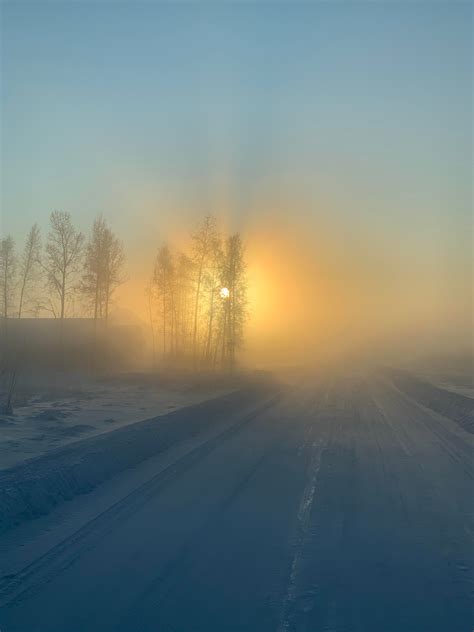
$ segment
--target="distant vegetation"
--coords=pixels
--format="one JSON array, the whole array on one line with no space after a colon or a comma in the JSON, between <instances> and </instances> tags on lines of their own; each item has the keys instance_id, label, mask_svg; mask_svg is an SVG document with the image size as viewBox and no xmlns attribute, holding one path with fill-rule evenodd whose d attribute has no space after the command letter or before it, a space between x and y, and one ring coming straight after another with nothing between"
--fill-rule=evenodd
<instances>
[{"instance_id":1,"label":"distant vegetation","mask_svg":"<svg viewBox=\"0 0 474 632\"><path fill-rule=\"evenodd\" d=\"M174 252L165 243L158 248L151 278L146 291L154 364L159 358L179 365L200 368L234 370L237 349L243 344L243 328L247 316L246 267L242 242L239 235L222 236L218 232L215 219L209 216L201 221L192 233L188 252ZM0 317L4 322L3 335L11 319L46 317L61 320L72 317L88 317L107 325L115 292L126 279L124 246L102 216L97 217L87 237L75 228L71 215L63 210L51 213L49 229L44 239L36 223L30 230L23 246L19 252L12 236L0 239Z\"/></svg>"},{"instance_id":2,"label":"distant vegetation","mask_svg":"<svg viewBox=\"0 0 474 632\"><path fill-rule=\"evenodd\" d=\"M159 349L163 356L190 363L195 367L234 369L236 351L243 343L243 328L247 315L247 296L246 265L241 237L237 234L223 237L217 231L215 219L208 215L191 235L190 252L172 252L166 244L159 247L150 284L147 290L150 324L152 332L154 358Z\"/></svg>"},{"instance_id":3,"label":"distant vegetation","mask_svg":"<svg viewBox=\"0 0 474 632\"><path fill-rule=\"evenodd\" d=\"M123 270L125 259L122 242L116 237L101 215L95 221L88 239L74 227L70 213L55 210L50 217L50 227L43 246L40 230L36 224L30 229L21 254L17 254L15 242L10 235L0 240L0 274L1 282L0 295L1 299L0 314L5 319L48 315L62 320L69 316L89 316L107 320L111 301L114 291L124 280Z\"/></svg>"}]
</instances>

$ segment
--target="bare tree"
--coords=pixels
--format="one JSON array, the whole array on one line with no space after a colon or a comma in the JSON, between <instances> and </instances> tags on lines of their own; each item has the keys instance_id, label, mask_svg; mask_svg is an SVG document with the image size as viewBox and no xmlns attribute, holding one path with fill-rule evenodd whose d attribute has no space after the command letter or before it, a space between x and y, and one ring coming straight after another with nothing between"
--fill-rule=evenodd
<instances>
[{"instance_id":1,"label":"bare tree","mask_svg":"<svg viewBox=\"0 0 474 632\"><path fill-rule=\"evenodd\" d=\"M103 273L104 277L103 282L102 298L103 304L103 316L106 322L108 322L109 310L113 294L117 288L125 281L125 276L123 272L123 268L125 263L125 256L122 242L113 233L110 228L106 227L104 237L103 260Z\"/></svg>"},{"instance_id":2,"label":"bare tree","mask_svg":"<svg viewBox=\"0 0 474 632\"><path fill-rule=\"evenodd\" d=\"M175 330L175 348L177 355L184 356L190 353L190 339L193 314L193 263L189 256L184 253L180 253L175 257L176 261L175 269L173 293L176 323Z\"/></svg>"},{"instance_id":3,"label":"bare tree","mask_svg":"<svg viewBox=\"0 0 474 632\"><path fill-rule=\"evenodd\" d=\"M242 346L244 324L247 317L247 288L245 255L241 237L237 234L230 236L222 242L217 232L213 218L206 218L200 225L198 231L192 235L192 258L184 253L172 254L168 246L161 246L156 257L152 282L147 294L149 302L150 322L154 344L154 313L158 315L156 322L161 324L163 355L177 359L191 358L195 369L200 362L201 366L215 367L220 364L223 369L234 370L237 349Z\"/></svg>"},{"instance_id":4,"label":"bare tree","mask_svg":"<svg viewBox=\"0 0 474 632\"><path fill-rule=\"evenodd\" d=\"M15 251L15 244L12 236L8 236L0 240L0 267L1 289L1 310L0 314L6 319L10 316L16 282L16 273L17 263Z\"/></svg>"},{"instance_id":5,"label":"bare tree","mask_svg":"<svg viewBox=\"0 0 474 632\"><path fill-rule=\"evenodd\" d=\"M242 241L239 234L234 234L227 238L225 243L222 273L222 285L225 291L221 297L223 301L222 318L222 350L221 355L223 368L227 367L232 372L235 367L235 352L243 343L243 328L247 315L247 293L246 266Z\"/></svg>"},{"instance_id":6,"label":"bare tree","mask_svg":"<svg viewBox=\"0 0 474 632\"><path fill-rule=\"evenodd\" d=\"M153 279L153 284L156 295L159 313L161 317L162 325L163 355L166 355L167 351L170 346L169 344L167 348L167 329L169 331L174 301L172 295L172 290L174 271L174 267L171 253L168 245L163 245L159 250L156 258Z\"/></svg>"},{"instance_id":7,"label":"bare tree","mask_svg":"<svg viewBox=\"0 0 474 632\"><path fill-rule=\"evenodd\" d=\"M125 257L122 244L113 233L102 216L98 216L94 222L91 234L85 248L84 267L81 283L81 291L92 308L95 321L100 318L108 321L109 307L114 291L125 279L123 272Z\"/></svg>"},{"instance_id":8,"label":"bare tree","mask_svg":"<svg viewBox=\"0 0 474 632\"><path fill-rule=\"evenodd\" d=\"M106 223L101 215L95 219L90 237L85 248L83 273L80 287L83 295L92 308L94 319L97 320L100 316L102 302L101 295L104 273L104 254Z\"/></svg>"},{"instance_id":9,"label":"bare tree","mask_svg":"<svg viewBox=\"0 0 474 632\"><path fill-rule=\"evenodd\" d=\"M40 230L36 222L30 230L27 237L20 262L19 277L19 295L18 318L21 318L23 311L31 302L31 293L39 277L40 265L41 243Z\"/></svg>"},{"instance_id":10,"label":"bare tree","mask_svg":"<svg viewBox=\"0 0 474 632\"><path fill-rule=\"evenodd\" d=\"M196 273L195 286L194 311L193 334L193 356L195 365L197 360L197 343L198 323L200 308L200 302L204 275L216 246L216 241L218 240L215 217L210 216L206 216L192 235L192 255Z\"/></svg>"},{"instance_id":11,"label":"bare tree","mask_svg":"<svg viewBox=\"0 0 474 632\"><path fill-rule=\"evenodd\" d=\"M74 280L79 271L82 258L84 238L82 234L74 228L70 214L63 211L54 211L50 217L51 226L47 241L44 262L42 266L46 273L49 286L59 302L59 315L54 308L54 302L51 300L52 312L64 321L68 298L75 289Z\"/></svg>"},{"instance_id":12,"label":"bare tree","mask_svg":"<svg viewBox=\"0 0 474 632\"><path fill-rule=\"evenodd\" d=\"M145 296L147 301L148 313L149 318L151 335L152 347L152 365L154 369L156 366L156 353L155 330L154 312L153 303L153 279L145 289Z\"/></svg>"},{"instance_id":13,"label":"bare tree","mask_svg":"<svg viewBox=\"0 0 474 632\"><path fill-rule=\"evenodd\" d=\"M210 258L209 265L204 277L204 289L207 307L207 331L205 335L205 345L203 351L203 359L206 364L209 364L211 360L211 353L213 337L215 335L216 323L216 313L218 309L218 304L219 294L222 288L222 281L223 253L221 239L215 238L213 245L213 250Z\"/></svg>"}]
</instances>

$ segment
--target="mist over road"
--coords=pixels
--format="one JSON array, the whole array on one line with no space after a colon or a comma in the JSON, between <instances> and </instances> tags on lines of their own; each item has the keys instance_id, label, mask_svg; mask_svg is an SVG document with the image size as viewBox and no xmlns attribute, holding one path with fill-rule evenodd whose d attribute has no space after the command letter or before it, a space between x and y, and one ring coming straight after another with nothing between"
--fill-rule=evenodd
<instances>
[{"instance_id":1,"label":"mist over road","mask_svg":"<svg viewBox=\"0 0 474 632\"><path fill-rule=\"evenodd\" d=\"M0 626L3 632L319 632L472 632L472 482L474 471L472 436L460 426L402 394L386 378L311 379L269 398L251 414L245 412L213 437L194 448L18 573L0 581Z\"/></svg>"}]
</instances>

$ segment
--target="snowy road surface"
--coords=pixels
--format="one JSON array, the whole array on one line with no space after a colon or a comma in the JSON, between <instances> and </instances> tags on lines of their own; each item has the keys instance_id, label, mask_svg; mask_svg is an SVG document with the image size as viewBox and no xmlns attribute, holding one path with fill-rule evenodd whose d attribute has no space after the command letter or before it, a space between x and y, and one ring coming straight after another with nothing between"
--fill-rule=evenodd
<instances>
[{"instance_id":1,"label":"snowy road surface","mask_svg":"<svg viewBox=\"0 0 474 632\"><path fill-rule=\"evenodd\" d=\"M327 383L309 382L285 391L253 415L245 414L220 433L187 452L114 505L15 574L0 581L0 625L2 632L304 632L472 632L472 481L474 473L472 436L453 422L408 399L386 381L354 378Z\"/></svg>"}]
</instances>

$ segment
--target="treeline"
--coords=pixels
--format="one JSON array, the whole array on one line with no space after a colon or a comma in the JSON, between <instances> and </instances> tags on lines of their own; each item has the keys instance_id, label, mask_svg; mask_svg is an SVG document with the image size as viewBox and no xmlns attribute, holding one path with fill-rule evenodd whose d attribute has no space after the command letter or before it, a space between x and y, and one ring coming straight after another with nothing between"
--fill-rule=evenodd
<instances>
[{"instance_id":1,"label":"treeline","mask_svg":"<svg viewBox=\"0 0 474 632\"><path fill-rule=\"evenodd\" d=\"M147 291L150 321L153 340L153 354L160 350L163 356L192 364L196 368L220 368L233 371L235 364L236 351L243 344L243 329L247 314L247 293L246 266L242 241L239 234L224 236L219 234L214 217L208 215L191 234L190 252L172 252L166 243L160 247L156 257L151 281Z\"/></svg>"},{"instance_id":2,"label":"treeline","mask_svg":"<svg viewBox=\"0 0 474 632\"><path fill-rule=\"evenodd\" d=\"M214 216L208 216L200 222L190 236L190 246L187 252L173 252L166 243L158 249L151 279L146 291L151 329L154 363L159 355L168 362L197 368L234 370L237 350L242 346L244 325L247 317L247 287L244 248L239 234L225 236L219 233ZM75 227L71 215L63 210L51 213L49 229L44 238L37 224L32 226L20 250L11 235L0 239L0 315L5 323L14 318L47 316L63 320L69 317L87 316L107 323L115 290L125 281L125 258L123 245L102 216L96 218L87 237Z\"/></svg>"},{"instance_id":3,"label":"treeline","mask_svg":"<svg viewBox=\"0 0 474 632\"><path fill-rule=\"evenodd\" d=\"M10 235L0 239L0 316L5 319L47 315L63 320L69 316L87 315L107 321L112 298L115 290L125 279L123 270L125 262L123 244L115 235L102 216L97 217L87 238L75 228L70 213L55 210L50 217L50 226L44 242L39 228L36 224L31 227L21 252L17 251L16 243Z\"/></svg>"}]
</instances>

